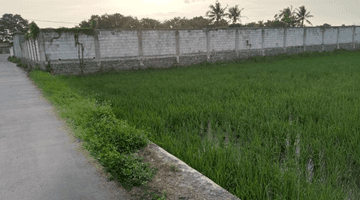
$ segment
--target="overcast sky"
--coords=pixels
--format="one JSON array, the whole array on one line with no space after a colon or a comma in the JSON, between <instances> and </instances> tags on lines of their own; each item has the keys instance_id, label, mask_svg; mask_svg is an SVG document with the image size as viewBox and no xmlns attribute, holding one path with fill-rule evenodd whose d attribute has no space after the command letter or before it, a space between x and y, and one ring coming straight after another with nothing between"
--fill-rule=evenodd
<instances>
[{"instance_id":1,"label":"overcast sky","mask_svg":"<svg viewBox=\"0 0 360 200\"><path fill-rule=\"evenodd\" d=\"M73 27L82 21L90 19L91 15L98 15L119 13L126 16L136 17L140 20L142 18L150 18L162 21L178 17L190 19L197 16L201 16L205 17L210 5L215 5L216 0L1 0L0 5L0 18L4 13L15 14L19 14L30 22L35 21L40 28L44 28ZM349 25L360 25L360 0L250 0L246 1L232 0L219 0L222 8L238 5L239 9L245 8L241 12L242 19L242 24L253 22L273 20L275 15L285 8L293 6L292 11L297 11L299 7L304 5L307 12L314 16L308 19L314 26L321 25L327 23L333 26ZM303 22L307 26L311 26L310 24ZM56 21L54 22L43 22L45 21ZM56 22L67 22L65 23L54 23Z\"/></svg>"}]
</instances>

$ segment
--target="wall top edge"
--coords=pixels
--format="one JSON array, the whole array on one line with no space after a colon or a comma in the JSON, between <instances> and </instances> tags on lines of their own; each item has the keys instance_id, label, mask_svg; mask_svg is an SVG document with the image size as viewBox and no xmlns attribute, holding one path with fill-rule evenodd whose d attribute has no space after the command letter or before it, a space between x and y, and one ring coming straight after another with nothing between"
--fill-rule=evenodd
<instances>
[{"instance_id":1,"label":"wall top edge","mask_svg":"<svg viewBox=\"0 0 360 200\"><path fill-rule=\"evenodd\" d=\"M323 28L327 29L336 28L345 28L360 27L360 26L352 25L354 26L338 26L324 27L320 26L312 27L236 27L220 28L222 27L216 28L202 28L182 29L95 29L97 32L102 31L106 32L109 31L114 32L131 31L135 32L140 31L172 31L189 30L187 31L196 30L204 30L202 31L211 30L248 30L267 29L302 29L307 28L305 29L314 28ZM41 33L42 32L41 30L43 29L40 29ZM24 34L22 33L17 33L20 34Z\"/></svg>"}]
</instances>

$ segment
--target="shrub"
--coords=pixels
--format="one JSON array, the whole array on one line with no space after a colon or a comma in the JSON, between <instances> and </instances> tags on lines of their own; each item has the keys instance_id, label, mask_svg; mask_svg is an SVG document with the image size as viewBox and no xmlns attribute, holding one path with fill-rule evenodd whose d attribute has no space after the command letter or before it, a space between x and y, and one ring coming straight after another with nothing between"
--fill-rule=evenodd
<instances>
[{"instance_id":1,"label":"shrub","mask_svg":"<svg viewBox=\"0 0 360 200\"><path fill-rule=\"evenodd\" d=\"M49 65L51 64L47 64L46 66L46 70L47 72L51 72L52 70L51 66Z\"/></svg>"}]
</instances>

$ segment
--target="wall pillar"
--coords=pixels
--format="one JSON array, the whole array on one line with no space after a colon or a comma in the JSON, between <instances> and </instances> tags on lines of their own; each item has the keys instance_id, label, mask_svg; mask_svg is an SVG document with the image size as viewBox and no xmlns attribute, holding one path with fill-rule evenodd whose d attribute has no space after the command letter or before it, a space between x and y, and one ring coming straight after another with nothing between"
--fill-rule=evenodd
<instances>
[{"instance_id":1,"label":"wall pillar","mask_svg":"<svg viewBox=\"0 0 360 200\"><path fill-rule=\"evenodd\" d=\"M262 56L265 56L264 43L265 34L265 30L266 29L262 28L262 36L261 49L262 53L261 51Z\"/></svg>"},{"instance_id":2,"label":"wall pillar","mask_svg":"<svg viewBox=\"0 0 360 200\"><path fill-rule=\"evenodd\" d=\"M304 52L306 52L306 28L304 28L304 29L303 33L304 31L303 36L303 44Z\"/></svg>"},{"instance_id":3,"label":"wall pillar","mask_svg":"<svg viewBox=\"0 0 360 200\"><path fill-rule=\"evenodd\" d=\"M100 48L98 36L99 35L98 30L94 30L94 36L95 52L95 57L97 64L98 67L102 66L101 65L101 59Z\"/></svg>"},{"instance_id":4,"label":"wall pillar","mask_svg":"<svg viewBox=\"0 0 360 200\"><path fill-rule=\"evenodd\" d=\"M23 43L24 45L22 46L27 48L24 48L22 52L23 52L22 55L25 59L26 58L27 63L25 63L29 66L31 64L32 58L32 51L29 50L33 50L31 48L31 44L30 40L28 40Z\"/></svg>"},{"instance_id":5,"label":"wall pillar","mask_svg":"<svg viewBox=\"0 0 360 200\"><path fill-rule=\"evenodd\" d=\"M207 49L207 61L210 62L210 34L209 36L210 32L207 28L206 30L206 35Z\"/></svg>"},{"instance_id":6,"label":"wall pillar","mask_svg":"<svg viewBox=\"0 0 360 200\"><path fill-rule=\"evenodd\" d=\"M141 58L143 57L143 53L142 42L142 31L140 30L137 31L138 38L138 42L139 56ZM140 65L143 66L143 62L144 61L140 60Z\"/></svg>"},{"instance_id":7,"label":"wall pillar","mask_svg":"<svg viewBox=\"0 0 360 200\"><path fill-rule=\"evenodd\" d=\"M336 41L337 45L337 49L339 49L339 27L337 27L337 43Z\"/></svg>"},{"instance_id":8,"label":"wall pillar","mask_svg":"<svg viewBox=\"0 0 360 200\"><path fill-rule=\"evenodd\" d=\"M25 49L22 51L27 53L21 56L27 59L30 60L31 60L31 54L30 47L28 41L25 41L23 46L27 49Z\"/></svg>"},{"instance_id":9,"label":"wall pillar","mask_svg":"<svg viewBox=\"0 0 360 200\"><path fill-rule=\"evenodd\" d=\"M353 26L353 30L352 39L352 44L354 51L355 49L355 26Z\"/></svg>"},{"instance_id":10,"label":"wall pillar","mask_svg":"<svg viewBox=\"0 0 360 200\"><path fill-rule=\"evenodd\" d=\"M26 44L28 51L27 49L29 56L29 58L27 59L32 60L33 54L31 46L31 43L29 42L30 40L30 39L24 43ZM25 55L21 55L24 57L25 57Z\"/></svg>"},{"instance_id":11,"label":"wall pillar","mask_svg":"<svg viewBox=\"0 0 360 200\"><path fill-rule=\"evenodd\" d=\"M37 37L35 41L36 56L36 62L38 63L40 60L40 54L39 56L40 52L39 45L39 41Z\"/></svg>"},{"instance_id":12,"label":"wall pillar","mask_svg":"<svg viewBox=\"0 0 360 200\"><path fill-rule=\"evenodd\" d=\"M24 35L23 33L15 33L14 37L13 35L13 39L14 55L15 57L20 58L22 57L21 46L21 42L22 44L25 40Z\"/></svg>"},{"instance_id":13,"label":"wall pillar","mask_svg":"<svg viewBox=\"0 0 360 200\"><path fill-rule=\"evenodd\" d=\"M39 35L38 39L39 53L40 60L38 61L42 62L46 61L46 57L45 44L45 39L44 34L42 31Z\"/></svg>"},{"instance_id":14,"label":"wall pillar","mask_svg":"<svg viewBox=\"0 0 360 200\"><path fill-rule=\"evenodd\" d=\"M142 31L140 30L137 31L138 37L138 42L139 56L142 57L143 55L142 40Z\"/></svg>"},{"instance_id":15,"label":"wall pillar","mask_svg":"<svg viewBox=\"0 0 360 200\"><path fill-rule=\"evenodd\" d=\"M283 46L285 54L286 54L286 42L287 30L288 29L284 28L284 33L283 42L284 46Z\"/></svg>"},{"instance_id":16,"label":"wall pillar","mask_svg":"<svg viewBox=\"0 0 360 200\"><path fill-rule=\"evenodd\" d=\"M36 60L35 49L33 40L32 37L29 41L32 53L32 57L31 61L35 61L34 62L36 61L35 58Z\"/></svg>"},{"instance_id":17,"label":"wall pillar","mask_svg":"<svg viewBox=\"0 0 360 200\"><path fill-rule=\"evenodd\" d=\"M237 58L238 60L239 58L239 31L237 28L235 31L235 50Z\"/></svg>"},{"instance_id":18,"label":"wall pillar","mask_svg":"<svg viewBox=\"0 0 360 200\"><path fill-rule=\"evenodd\" d=\"M180 48L179 43L179 32L177 29L175 32L175 39L176 49L176 53L177 57L176 55L177 61L178 65L179 63L179 59L180 51L179 46Z\"/></svg>"},{"instance_id":19,"label":"wall pillar","mask_svg":"<svg viewBox=\"0 0 360 200\"><path fill-rule=\"evenodd\" d=\"M322 50L324 53L325 49L324 38L325 29L321 29L322 31Z\"/></svg>"}]
</instances>

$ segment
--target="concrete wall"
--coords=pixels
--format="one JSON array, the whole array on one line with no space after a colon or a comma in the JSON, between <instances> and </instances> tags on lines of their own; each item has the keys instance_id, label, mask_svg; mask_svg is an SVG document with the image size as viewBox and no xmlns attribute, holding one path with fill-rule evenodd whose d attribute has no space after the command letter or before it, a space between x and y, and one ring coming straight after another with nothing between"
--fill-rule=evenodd
<instances>
[{"instance_id":1,"label":"concrete wall","mask_svg":"<svg viewBox=\"0 0 360 200\"><path fill-rule=\"evenodd\" d=\"M0 54L9 54L10 52L9 47L0 47Z\"/></svg>"},{"instance_id":2,"label":"concrete wall","mask_svg":"<svg viewBox=\"0 0 360 200\"><path fill-rule=\"evenodd\" d=\"M14 56L14 48L12 47L9 48L10 51L10 55L11 57Z\"/></svg>"},{"instance_id":3,"label":"concrete wall","mask_svg":"<svg viewBox=\"0 0 360 200\"><path fill-rule=\"evenodd\" d=\"M79 46L75 46L75 41L74 34L70 33L62 33L59 38L59 34L55 32L49 33L45 33L41 32L39 38L41 38L45 49L46 55L48 60L69 60L73 59L78 60L78 51ZM78 40L79 43L83 44L84 48L84 59L93 59L95 56L94 37L82 34L80 34Z\"/></svg>"},{"instance_id":4,"label":"concrete wall","mask_svg":"<svg viewBox=\"0 0 360 200\"><path fill-rule=\"evenodd\" d=\"M14 56L20 58L22 57L21 50L21 44L26 41L25 40L24 34L18 33L13 36L13 44L14 52Z\"/></svg>"},{"instance_id":5,"label":"concrete wall","mask_svg":"<svg viewBox=\"0 0 360 200\"><path fill-rule=\"evenodd\" d=\"M99 34L98 39L100 47L101 57L104 58L109 58L130 57L137 57L139 54L138 38L138 34L137 31L100 31ZM94 39L93 37L92 42L94 45Z\"/></svg>"},{"instance_id":6,"label":"concrete wall","mask_svg":"<svg viewBox=\"0 0 360 200\"><path fill-rule=\"evenodd\" d=\"M78 40L85 49L82 53L80 45L75 46L74 33L64 33L60 35L55 32L47 32L41 31L36 41L27 41L19 47L23 50L18 53L15 43L21 39L14 39L14 55L20 54L30 62L38 64L43 71L48 63L51 67L54 74L80 74L80 58L83 53L84 71L85 75L101 71L142 69L151 67L156 68L167 68L173 66L182 66L195 64L203 62L210 62L247 59L254 56L274 56L280 54L294 54L306 51L315 51L322 52L337 49L360 50L360 26L324 28L317 27L295 28L273 28L255 27L219 29L165 30L97 30L95 35L80 34Z\"/></svg>"},{"instance_id":7,"label":"concrete wall","mask_svg":"<svg viewBox=\"0 0 360 200\"><path fill-rule=\"evenodd\" d=\"M11 56L15 56L17 58L21 58L21 62L24 64L27 64L29 68L31 68L35 67L35 65L39 64L43 61L42 60L40 56L44 51L43 50L39 48L39 38L35 39L35 40L31 38L29 40L25 40L24 34L20 33L18 33L13 36L13 44Z\"/></svg>"}]
</instances>

